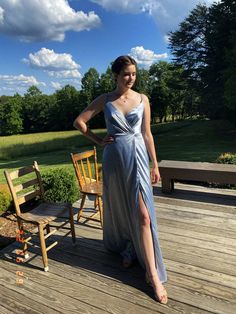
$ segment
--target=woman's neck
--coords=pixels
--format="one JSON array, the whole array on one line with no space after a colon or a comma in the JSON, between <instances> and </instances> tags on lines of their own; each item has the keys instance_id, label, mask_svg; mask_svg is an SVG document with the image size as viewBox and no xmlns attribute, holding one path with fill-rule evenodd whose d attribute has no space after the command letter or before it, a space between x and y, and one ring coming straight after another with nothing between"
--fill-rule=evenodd
<instances>
[{"instance_id":1,"label":"woman's neck","mask_svg":"<svg viewBox=\"0 0 236 314\"><path fill-rule=\"evenodd\" d=\"M132 92L132 90L130 89L126 89L116 88L115 91L114 91L117 96L127 96L131 94Z\"/></svg>"}]
</instances>

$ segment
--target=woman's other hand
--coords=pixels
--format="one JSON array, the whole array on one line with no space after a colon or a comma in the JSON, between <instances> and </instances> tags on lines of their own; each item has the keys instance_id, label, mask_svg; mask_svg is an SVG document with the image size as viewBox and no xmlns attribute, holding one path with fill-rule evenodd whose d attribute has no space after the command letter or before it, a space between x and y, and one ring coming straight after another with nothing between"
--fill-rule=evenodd
<instances>
[{"instance_id":1,"label":"woman's other hand","mask_svg":"<svg viewBox=\"0 0 236 314\"><path fill-rule=\"evenodd\" d=\"M152 184L158 183L160 179L160 174L158 166L154 166L151 170L151 176Z\"/></svg>"}]
</instances>

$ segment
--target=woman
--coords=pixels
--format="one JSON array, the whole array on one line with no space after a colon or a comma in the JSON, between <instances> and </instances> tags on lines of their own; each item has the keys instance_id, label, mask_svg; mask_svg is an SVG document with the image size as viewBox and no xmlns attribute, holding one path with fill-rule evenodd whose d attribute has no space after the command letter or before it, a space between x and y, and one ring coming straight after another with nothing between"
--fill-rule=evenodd
<instances>
[{"instance_id":1,"label":"woman","mask_svg":"<svg viewBox=\"0 0 236 314\"><path fill-rule=\"evenodd\" d=\"M167 304L167 293L162 283L167 280L166 273L158 240L158 235L151 183L157 183L160 177L153 139L150 128L150 108L148 98L132 90L136 77L136 61L128 56L120 56L112 63L112 71L116 80L116 89L108 94L104 94L95 99L74 121L74 126L94 142L104 147L103 160L103 187L104 219L104 244L107 249L120 253L123 257L123 267L129 267L137 257L142 266L146 269L146 280L152 285L156 300L163 304ZM104 112L108 134L104 139L100 138L89 129L86 123L103 109ZM149 165L149 155L152 161L151 179Z\"/></svg>"}]
</instances>

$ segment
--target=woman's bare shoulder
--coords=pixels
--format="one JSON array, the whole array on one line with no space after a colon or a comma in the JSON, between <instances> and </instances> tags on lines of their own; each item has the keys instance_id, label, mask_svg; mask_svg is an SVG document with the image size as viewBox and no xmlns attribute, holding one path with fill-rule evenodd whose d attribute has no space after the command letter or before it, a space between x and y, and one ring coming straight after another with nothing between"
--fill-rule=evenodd
<instances>
[{"instance_id":1,"label":"woman's bare shoulder","mask_svg":"<svg viewBox=\"0 0 236 314\"><path fill-rule=\"evenodd\" d=\"M140 96L141 95L143 101L145 102L149 102L148 96L146 94L142 94L141 92Z\"/></svg>"},{"instance_id":2,"label":"woman's bare shoulder","mask_svg":"<svg viewBox=\"0 0 236 314\"><path fill-rule=\"evenodd\" d=\"M108 96L107 95L109 94L105 93L103 94L102 94L93 100L91 104L90 103L90 107L95 107L100 109L101 110L103 109L107 101Z\"/></svg>"},{"instance_id":3,"label":"woman's bare shoulder","mask_svg":"<svg viewBox=\"0 0 236 314\"><path fill-rule=\"evenodd\" d=\"M141 96L142 101L146 108L146 106L149 106L149 100L147 96L148 95L142 94L140 94Z\"/></svg>"}]
</instances>

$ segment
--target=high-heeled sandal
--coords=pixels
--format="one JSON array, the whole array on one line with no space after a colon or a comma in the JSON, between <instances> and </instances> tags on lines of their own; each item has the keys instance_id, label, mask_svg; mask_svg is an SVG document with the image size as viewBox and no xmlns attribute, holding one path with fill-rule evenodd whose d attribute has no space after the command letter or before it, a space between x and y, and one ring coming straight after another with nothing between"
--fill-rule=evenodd
<instances>
[{"instance_id":1,"label":"high-heeled sandal","mask_svg":"<svg viewBox=\"0 0 236 314\"><path fill-rule=\"evenodd\" d=\"M166 289L164 288L161 292L161 296L159 297L155 292L154 290L154 292L156 300L162 304L167 304L168 302L168 298Z\"/></svg>"},{"instance_id":2,"label":"high-heeled sandal","mask_svg":"<svg viewBox=\"0 0 236 314\"><path fill-rule=\"evenodd\" d=\"M163 288L162 292L161 290L161 294L160 298L156 293L154 289L154 291L155 299L162 304L166 304L168 303L168 299L167 292L165 288ZM146 283L152 287L153 287L152 283L147 273L146 272L145 277Z\"/></svg>"}]
</instances>

